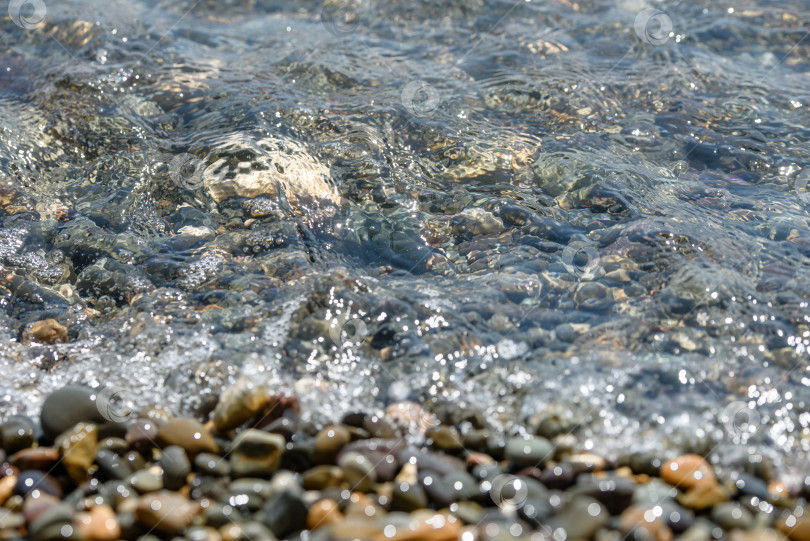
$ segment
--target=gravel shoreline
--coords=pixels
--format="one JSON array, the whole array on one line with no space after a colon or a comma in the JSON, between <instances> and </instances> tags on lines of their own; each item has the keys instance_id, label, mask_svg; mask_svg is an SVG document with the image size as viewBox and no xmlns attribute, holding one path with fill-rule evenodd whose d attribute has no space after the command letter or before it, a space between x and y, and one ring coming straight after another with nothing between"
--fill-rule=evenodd
<instances>
[{"instance_id":1,"label":"gravel shoreline","mask_svg":"<svg viewBox=\"0 0 810 541\"><path fill-rule=\"evenodd\" d=\"M574 436L512 436L490 432L481 419L457 411L458 423L447 423L415 402L403 401L390 405L384 415L348 413L340 423L317 428L299 422L297 397L270 394L265 388L242 381L223 393L208 419L176 418L155 406L136 413L116 405L109 393L78 386L63 387L44 400L39 420L15 414L1 424L0 539L115 541L119 539L188 539L192 541L326 540L541 540L596 539L602 541L687 539L691 540L810 539L810 515L805 512L810 483L793 488L774 478L769 465L753 456L736 470L716 471L706 459L693 453L671 458L636 452L611 462L596 450L584 450Z\"/></svg>"}]
</instances>

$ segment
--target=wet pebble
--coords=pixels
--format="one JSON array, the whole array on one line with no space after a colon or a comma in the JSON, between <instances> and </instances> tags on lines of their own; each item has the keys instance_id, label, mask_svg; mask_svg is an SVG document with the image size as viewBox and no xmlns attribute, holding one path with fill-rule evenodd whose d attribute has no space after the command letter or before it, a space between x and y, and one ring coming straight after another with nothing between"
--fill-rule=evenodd
<instances>
[{"instance_id":1,"label":"wet pebble","mask_svg":"<svg viewBox=\"0 0 810 541\"><path fill-rule=\"evenodd\" d=\"M25 525L25 519L22 514L13 512L2 512L0 515L0 536L6 538L10 538L10 531L17 530Z\"/></svg>"},{"instance_id":2,"label":"wet pebble","mask_svg":"<svg viewBox=\"0 0 810 541\"><path fill-rule=\"evenodd\" d=\"M392 509L400 511L409 512L425 508L428 503L427 495L422 487L418 482L417 469L414 465L409 463L404 465L400 473L394 480L392 494Z\"/></svg>"},{"instance_id":3,"label":"wet pebble","mask_svg":"<svg viewBox=\"0 0 810 541\"><path fill-rule=\"evenodd\" d=\"M564 490L573 485L575 478L573 468L570 464L564 463L559 463L545 469L540 473L539 480L546 486L551 489L557 489Z\"/></svg>"},{"instance_id":4,"label":"wet pebble","mask_svg":"<svg viewBox=\"0 0 810 541\"><path fill-rule=\"evenodd\" d=\"M4 505L5 503L14 492L14 488L18 479L16 475L12 474L0 478L0 505Z\"/></svg>"},{"instance_id":5,"label":"wet pebble","mask_svg":"<svg viewBox=\"0 0 810 541\"><path fill-rule=\"evenodd\" d=\"M628 479L613 475L603 477L590 474L583 474L578 478L577 483L568 493L575 494L583 494L591 497L602 503L610 513L618 515L632 503L636 484Z\"/></svg>"},{"instance_id":6,"label":"wet pebble","mask_svg":"<svg viewBox=\"0 0 810 541\"><path fill-rule=\"evenodd\" d=\"M28 529L28 533L32 541L47 541L65 539L77 539L73 526L75 511L69 504L61 503L51 507L39 514L35 520L31 522Z\"/></svg>"},{"instance_id":7,"label":"wet pebble","mask_svg":"<svg viewBox=\"0 0 810 541\"><path fill-rule=\"evenodd\" d=\"M762 500L768 500L770 496L767 483L761 479L751 475L745 474L740 474L734 481L734 485L741 494L744 494L754 496Z\"/></svg>"},{"instance_id":8,"label":"wet pebble","mask_svg":"<svg viewBox=\"0 0 810 541\"><path fill-rule=\"evenodd\" d=\"M324 499L318 501L309 508L306 523L306 527L310 530L314 530L343 520L343 516L338 507L337 503L329 499Z\"/></svg>"},{"instance_id":9,"label":"wet pebble","mask_svg":"<svg viewBox=\"0 0 810 541\"><path fill-rule=\"evenodd\" d=\"M746 509L737 502L730 502L726 503L722 503L712 508L711 513L711 520L726 530L736 529L749 529L753 526L754 518L750 511Z\"/></svg>"},{"instance_id":10,"label":"wet pebble","mask_svg":"<svg viewBox=\"0 0 810 541\"><path fill-rule=\"evenodd\" d=\"M466 466L465 462L454 456L425 451L413 448L409 448L400 452L398 456L398 460L400 464L413 464L420 470L430 471L444 475L443 474L453 471L466 471Z\"/></svg>"},{"instance_id":11,"label":"wet pebble","mask_svg":"<svg viewBox=\"0 0 810 541\"><path fill-rule=\"evenodd\" d=\"M113 509L107 505L95 505L86 512L79 513L76 518L75 522L79 534L81 538L87 541L114 541L121 537L121 529Z\"/></svg>"},{"instance_id":12,"label":"wet pebble","mask_svg":"<svg viewBox=\"0 0 810 541\"><path fill-rule=\"evenodd\" d=\"M296 490L283 490L275 496L268 500L262 510L262 521L278 538L283 538L292 532L302 529L306 526L308 511L306 506L299 495Z\"/></svg>"},{"instance_id":13,"label":"wet pebble","mask_svg":"<svg viewBox=\"0 0 810 541\"><path fill-rule=\"evenodd\" d=\"M351 436L346 427L338 426L329 426L322 429L316 436L314 447L314 458L317 463L322 464L334 464L337 456L341 449L351 440Z\"/></svg>"},{"instance_id":14,"label":"wet pebble","mask_svg":"<svg viewBox=\"0 0 810 541\"><path fill-rule=\"evenodd\" d=\"M390 440L373 438L371 439L355 441L348 444L342 449L338 456L338 461L345 454L351 452L357 452L364 456L373 464L378 480L383 482L392 480L398 471L400 466L399 457L403 450L404 444L399 440Z\"/></svg>"},{"instance_id":15,"label":"wet pebble","mask_svg":"<svg viewBox=\"0 0 810 541\"><path fill-rule=\"evenodd\" d=\"M43 513L60 504L59 498L53 495L43 492L37 491L25 496L21 508L16 510L21 510L27 524L31 524Z\"/></svg>"},{"instance_id":16,"label":"wet pebble","mask_svg":"<svg viewBox=\"0 0 810 541\"><path fill-rule=\"evenodd\" d=\"M195 420L190 418L178 418L170 421L161 428L157 435L157 441L163 446L177 445L182 448L190 455L195 456L200 453L206 452L211 453L217 453L218 447L214 439L208 431L202 424Z\"/></svg>"},{"instance_id":17,"label":"wet pebble","mask_svg":"<svg viewBox=\"0 0 810 541\"><path fill-rule=\"evenodd\" d=\"M594 499L587 496L578 496L565 506L560 513L549 519L548 524L553 530L561 529L566 539L590 539L596 531L606 525L610 519L609 514L602 504Z\"/></svg>"},{"instance_id":18,"label":"wet pebble","mask_svg":"<svg viewBox=\"0 0 810 541\"><path fill-rule=\"evenodd\" d=\"M43 492L56 497L61 497L62 491L59 485L54 478L47 474L36 470L21 471L14 487L14 493L23 497L35 491Z\"/></svg>"},{"instance_id":19,"label":"wet pebble","mask_svg":"<svg viewBox=\"0 0 810 541\"><path fill-rule=\"evenodd\" d=\"M186 482L186 478L191 471L191 465L185 451L180 446L170 446L163 449L161 457L158 463L161 467L163 471L163 483L168 490L179 490Z\"/></svg>"},{"instance_id":20,"label":"wet pebble","mask_svg":"<svg viewBox=\"0 0 810 541\"><path fill-rule=\"evenodd\" d=\"M140 470L131 475L127 480L127 484L133 487L139 494L145 494L159 491L164 488L162 476L152 471L146 470Z\"/></svg>"},{"instance_id":21,"label":"wet pebble","mask_svg":"<svg viewBox=\"0 0 810 541\"><path fill-rule=\"evenodd\" d=\"M374 465L368 457L358 452L351 452L341 455L338 461L338 465L342 471L342 474L351 489L362 492L370 490L373 485L377 480L377 472Z\"/></svg>"},{"instance_id":22,"label":"wet pebble","mask_svg":"<svg viewBox=\"0 0 810 541\"><path fill-rule=\"evenodd\" d=\"M688 508L696 510L702 510L710 508L729 500L729 495L722 487L716 484L702 484L693 487L686 492L678 495L677 500L680 504Z\"/></svg>"},{"instance_id":23,"label":"wet pebble","mask_svg":"<svg viewBox=\"0 0 810 541\"><path fill-rule=\"evenodd\" d=\"M14 466L21 470L37 470L46 471L54 467L60 459L60 454L57 449L49 447L35 447L20 450L9 458L9 462Z\"/></svg>"},{"instance_id":24,"label":"wet pebble","mask_svg":"<svg viewBox=\"0 0 810 541\"><path fill-rule=\"evenodd\" d=\"M791 512L785 514L776 521L776 529L780 532L788 536L794 541L810 541L810 508L804 507L798 507Z\"/></svg>"},{"instance_id":25,"label":"wet pebble","mask_svg":"<svg viewBox=\"0 0 810 541\"><path fill-rule=\"evenodd\" d=\"M67 328L56 320L51 318L46 319L34 322L27 325L23 332L23 340L29 342L39 342L48 344L52 344L67 341Z\"/></svg>"},{"instance_id":26,"label":"wet pebble","mask_svg":"<svg viewBox=\"0 0 810 541\"><path fill-rule=\"evenodd\" d=\"M133 474L133 468L122 457L115 453L106 449L100 449L97 453L95 462L98 467L101 474L108 479L122 480Z\"/></svg>"},{"instance_id":27,"label":"wet pebble","mask_svg":"<svg viewBox=\"0 0 810 541\"><path fill-rule=\"evenodd\" d=\"M234 441L229 460L231 472L235 477L258 476L268 476L278 469L281 457L286 447L286 441L281 435L271 434L255 429L249 429L241 432Z\"/></svg>"},{"instance_id":28,"label":"wet pebble","mask_svg":"<svg viewBox=\"0 0 810 541\"><path fill-rule=\"evenodd\" d=\"M240 379L239 381L220 395L218 403L211 415L211 419L218 432L225 432L238 427L250 419L263 409L270 401L270 396L265 387L247 379Z\"/></svg>"},{"instance_id":29,"label":"wet pebble","mask_svg":"<svg viewBox=\"0 0 810 541\"><path fill-rule=\"evenodd\" d=\"M473 500L482 496L482 492L479 489L479 484L471 475L466 472L449 472L442 478L443 484L451 490L453 501L466 500Z\"/></svg>"},{"instance_id":30,"label":"wet pebble","mask_svg":"<svg viewBox=\"0 0 810 541\"><path fill-rule=\"evenodd\" d=\"M673 535L667 524L666 520L663 516L663 511L661 507L657 506L650 507L636 506L631 506L624 511L619 518L619 529L627 536L631 536L635 539L644 539L654 541L671 541Z\"/></svg>"},{"instance_id":31,"label":"wet pebble","mask_svg":"<svg viewBox=\"0 0 810 541\"><path fill-rule=\"evenodd\" d=\"M716 479L712 468L704 458L698 455L691 454L681 456L675 459L668 461L662 465L660 472L661 477L670 484L684 490L699 486L704 486L716 484Z\"/></svg>"},{"instance_id":32,"label":"wet pebble","mask_svg":"<svg viewBox=\"0 0 810 541\"><path fill-rule=\"evenodd\" d=\"M138 500L135 510L135 514L137 521L146 527L167 535L180 535L186 527L190 525L195 516L200 512L200 506L198 502L191 501L177 493L164 491L143 496Z\"/></svg>"},{"instance_id":33,"label":"wet pebble","mask_svg":"<svg viewBox=\"0 0 810 541\"><path fill-rule=\"evenodd\" d=\"M328 465L321 465L308 470L302 474L302 486L307 490L322 490L327 488L339 486L344 478L344 470L339 467ZM373 474L373 467L371 471Z\"/></svg>"},{"instance_id":34,"label":"wet pebble","mask_svg":"<svg viewBox=\"0 0 810 541\"><path fill-rule=\"evenodd\" d=\"M517 437L509 439L506 443L505 453L507 458L518 468L537 466L543 466L553 455L553 444L548 440L541 437L535 437L527 439Z\"/></svg>"},{"instance_id":35,"label":"wet pebble","mask_svg":"<svg viewBox=\"0 0 810 541\"><path fill-rule=\"evenodd\" d=\"M119 454L123 455L129 450L129 446L125 439L116 437L105 437L107 438L100 439L98 443L98 449L106 449Z\"/></svg>"},{"instance_id":36,"label":"wet pebble","mask_svg":"<svg viewBox=\"0 0 810 541\"><path fill-rule=\"evenodd\" d=\"M27 417L22 415L13 415L0 425L0 445L7 453L12 454L29 447L33 444L35 437L35 428L34 421Z\"/></svg>"},{"instance_id":37,"label":"wet pebble","mask_svg":"<svg viewBox=\"0 0 810 541\"><path fill-rule=\"evenodd\" d=\"M223 477L229 475L230 471L230 466L228 459L211 453L201 453L194 458L194 468L201 473Z\"/></svg>"},{"instance_id":38,"label":"wet pebble","mask_svg":"<svg viewBox=\"0 0 810 541\"><path fill-rule=\"evenodd\" d=\"M454 452L463 448L463 441L457 429L451 426L430 427L426 432L426 436L430 441L432 446L438 449L449 452Z\"/></svg>"},{"instance_id":39,"label":"wet pebble","mask_svg":"<svg viewBox=\"0 0 810 541\"><path fill-rule=\"evenodd\" d=\"M144 419L138 419L129 426L125 435L125 440L130 448L142 453L148 453L152 448L157 446L157 439L160 431L159 426L155 421Z\"/></svg>"},{"instance_id":40,"label":"wet pebble","mask_svg":"<svg viewBox=\"0 0 810 541\"><path fill-rule=\"evenodd\" d=\"M455 492L445 481L440 475L430 472L419 472L419 481L430 501L440 508L448 507L453 503L457 501Z\"/></svg>"},{"instance_id":41,"label":"wet pebble","mask_svg":"<svg viewBox=\"0 0 810 541\"><path fill-rule=\"evenodd\" d=\"M77 483L85 481L88 477L90 469L95 459L98 446L98 429L96 424L81 422L56 438L55 445L60 451L62 462L70 477Z\"/></svg>"},{"instance_id":42,"label":"wet pebble","mask_svg":"<svg viewBox=\"0 0 810 541\"><path fill-rule=\"evenodd\" d=\"M46 398L41 408L40 423L46 437L52 439L71 428L78 423L83 421L106 424L107 420L99 410L104 409L96 402L97 394L89 388L77 386L68 386L53 392Z\"/></svg>"}]
</instances>

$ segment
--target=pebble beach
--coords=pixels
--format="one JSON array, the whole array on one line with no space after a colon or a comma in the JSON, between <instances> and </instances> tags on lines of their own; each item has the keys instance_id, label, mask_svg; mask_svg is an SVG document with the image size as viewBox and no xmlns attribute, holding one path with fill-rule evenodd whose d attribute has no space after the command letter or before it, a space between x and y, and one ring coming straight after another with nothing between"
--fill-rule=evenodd
<instances>
[{"instance_id":1,"label":"pebble beach","mask_svg":"<svg viewBox=\"0 0 810 541\"><path fill-rule=\"evenodd\" d=\"M443 0L425 3L363 0L65 0L10 0L0 25L0 539L102 541L420 540L641 541L810 541L810 245L809 10L803 1L728 3L628 0Z\"/></svg>"},{"instance_id":2,"label":"pebble beach","mask_svg":"<svg viewBox=\"0 0 810 541\"><path fill-rule=\"evenodd\" d=\"M330 540L505 540L628 539L664 541L678 538L694 540L808 539L810 521L803 505L810 491L810 475L796 492L774 478L767 462L752 458L737 471L719 474L702 455L686 454L667 459L652 453L631 453L614 460L584 450L570 433L548 438L542 436L510 437L487 430L481 418L461 410L445 410L439 416L408 400L391 404L383 416L349 412L340 422L319 428L300 423L300 406L295 396L273 396L247 381L225 391L206 424L193 418L173 416L156 407L137 412L114 408L106 398L78 385L62 388L46 398L39 420L15 415L0 426L3 448L0 530L4 539L114 541L118 539L258 540L295 539ZM422 444L409 443L416 436Z\"/></svg>"}]
</instances>

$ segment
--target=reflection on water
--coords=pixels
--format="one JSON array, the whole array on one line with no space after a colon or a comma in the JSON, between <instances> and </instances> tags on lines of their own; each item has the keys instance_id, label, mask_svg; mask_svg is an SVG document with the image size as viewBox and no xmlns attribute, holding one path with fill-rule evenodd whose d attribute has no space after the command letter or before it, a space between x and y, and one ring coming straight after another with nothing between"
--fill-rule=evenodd
<instances>
[{"instance_id":1,"label":"reflection on water","mask_svg":"<svg viewBox=\"0 0 810 541\"><path fill-rule=\"evenodd\" d=\"M807 365L810 234L808 215L808 15L800 2L765 2L756 8L736 8L709 2L573 1L306 2L232 1L94 2L34 2L2 22L0 172L1 317L4 412L36 411L43 393L72 381L125 388L135 406L155 402L180 412L206 415L222 389L246 374L303 394L307 417L320 422L353 410L382 408L402 390L434 409L445 403L480 410L493 426L552 434L571 431L610 454L628 446L712 451L721 462L739 458L754 448L788 469L806 459L810 397ZM52 317L67 329L63 342L31 341L34 323Z\"/></svg>"}]
</instances>

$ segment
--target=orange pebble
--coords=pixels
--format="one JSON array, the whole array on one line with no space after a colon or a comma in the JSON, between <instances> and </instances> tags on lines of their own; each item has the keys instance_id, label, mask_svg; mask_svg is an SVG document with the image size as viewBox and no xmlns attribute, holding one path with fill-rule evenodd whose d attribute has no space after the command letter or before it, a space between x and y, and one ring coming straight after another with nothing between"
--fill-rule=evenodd
<instances>
[{"instance_id":1,"label":"orange pebble","mask_svg":"<svg viewBox=\"0 0 810 541\"><path fill-rule=\"evenodd\" d=\"M343 517L338 507L337 503L329 499L321 499L310 507L307 518L307 527L311 530L315 530L326 525L341 521Z\"/></svg>"},{"instance_id":2,"label":"orange pebble","mask_svg":"<svg viewBox=\"0 0 810 541\"><path fill-rule=\"evenodd\" d=\"M711 466L703 457L695 454L687 454L676 458L665 463L660 470L660 476L668 483L672 485L685 490L698 486L716 485L716 479Z\"/></svg>"},{"instance_id":3,"label":"orange pebble","mask_svg":"<svg viewBox=\"0 0 810 541\"><path fill-rule=\"evenodd\" d=\"M768 486L768 492L780 498L785 497L788 495L787 487L783 482L779 481L773 481Z\"/></svg>"},{"instance_id":4,"label":"orange pebble","mask_svg":"<svg viewBox=\"0 0 810 541\"><path fill-rule=\"evenodd\" d=\"M795 512L780 519L776 524L777 530L784 534L789 536L792 541L806 541L810 540L810 514L806 508L799 513Z\"/></svg>"},{"instance_id":5,"label":"orange pebble","mask_svg":"<svg viewBox=\"0 0 810 541\"><path fill-rule=\"evenodd\" d=\"M644 538L659 541L672 541L673 537L673 533L669 528L662 514L658 513L651 507L643 507L634 505L626 509L620 516L619 523L620 530L628 534L632 533L635 538Z\"/></svg>"}]
</instances>

